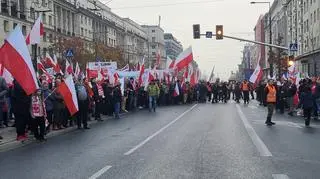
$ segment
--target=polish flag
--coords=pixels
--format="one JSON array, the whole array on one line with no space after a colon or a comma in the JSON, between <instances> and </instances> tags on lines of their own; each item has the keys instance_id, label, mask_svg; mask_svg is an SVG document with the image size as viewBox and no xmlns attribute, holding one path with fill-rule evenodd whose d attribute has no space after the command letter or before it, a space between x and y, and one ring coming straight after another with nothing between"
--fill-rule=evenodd
<instances>
[{"instance_id":1,"label":"polish flag","mask_svg":"<svg viewBox=\"0 0 320 179\"><path fill-rule=\"evenodd\" d=\"M76 64L75 72L75 76L78 78L80 74L81 70L80 69L78 61Z\"/></svg>"},{"instance_id":2,"label":"polish flag","mask_svg":"<svg viewBox=\"0 0 320 179\"><path fill-rule=\"evenodd\" d=\"M119 81L119 75L116 71L113 75L115 83L116 85Z\"/></svg>"},{"instance_id":3,"label":"polish flag","mask_svg":"<svg viewBox=\"0 0 320 179\"><path fill-rule=\"evenodd\" d=\"M46 53L45 60L46 65L50 66L51 67L55 67L56 65L56 64L49 54L50 53Z\"/></svg>"},{"instance_id":4,"label":"polish flag","mask_svg":"<svg viewBox=\"0 0 320 179\"><path fill-rule=\"evenodd\" d=\"M42 37L44 33L44 29L43 24L41 18L41 16L39 16L37 20L31 30L26 39L26 43L27 45L40 44L41 39L41 35Z\"/></svg>"},{"instance_id":5,"label":"polish flag","mask_svg":"<svg viewBox=\"0 0 320 179\"><path fill-rule=\"evenodd\" d=\"M27 95L29 95L33 93L39 88L38 84L35 70L32 63L30 55L21 30L21 27L18 25L10 34L5 41L0 50L1 57L0 62L8 70L21 86L23 88Z\"/></svg>"},{"instance_id":6,"label":"polish flag","mask_svg":"<svg viewBox=\"0 0 320 179\"><path fill-rule=\"evenodd\" d=\"M99 77L98 76L98 72L99 74L98 70L93 70L89 68L88 63L86 65L86 74L88 79L95 78Z\"/></svg>"},{"instance_id":7,"label":"polish flag","mask_svg":"<svg viewBox=\"0 0 320 179\"><path fill-rule=\"evenodd\" d=\"M180 95L178 84L177 81L175 87L174 91L173 96L176 97Z\"/></svg>"},{"instance_id":8,"label":"polish flag","mask_svg":"<svg viewBox=\"0 0 320 179\"><path fill-rule=\"evenodd\" d=\"M73 74L73 70L71 65L67 59L66 62L66 68L65 72L68 76L69 75Z\"/></svg>"},{"instance_id":9,"label":"polish flag","mask_svg":"<svg viewBox=\"0 0 320 179\"><path fill-rule=\"evenodd\" d=\"M262 77L263 72L259 64L260 63L258 63L256 68L251 76L249 80L250 82L256 85L261 79Z\"/></svg>"},{"instance_id":10,"label":"polish flag","mask_svg":"<svg viewBox=\"0 0 320 179\"><path fill-rule=\"evenodd\" d=\"M67 77L64 82L61 83L57 88L58 92L62 95L64 101L72 117L79 109L78 106L78 102L75 87L72 76L71 75Z\"/></svg>"},{"instance_id":11,"label":"polish flag","mask_svg":"<svg viewBox=\"0 0 320 179\"><path fill-rule=\"evenodd\" d=\"M175 61L175 63L174 67L178 69L178 71L179 71L186 67L192 62L193 58L192 46L191 48L191 46L188 48L179 55Z\"/></svg>"},{"instance_id":12,"label":"polish flag","mask_svg":"<svg viewBox=\"0 0 320 179\"><path fill-rule=\"evenodd\" d=\"M57 59L56 55L53 56L54 66L53 67L55 72L58 73L63 74L61 75L65 74L63 73Z\"/></svg>"},{"instance_id":13,"label":"polish flag","mask_svg":"<svg viewBox=\"0 0 320 179\"><path fill-rule=\"evenodd\" d=\"M140 70L139 68L140 71L138 81L140 86L142 83L142 76L143 76L145 69L144 59L145 61L144 57L143 60Z\"/></svg>"},{"instance_id":14,"label":"polish flag","mask_svg":"<svg viewBox=\"0 0 320 179\"><path fill-rule=\"evenodd\" d=\"M1 68L0 75L1 76L5 79L6 82L9 87L13 85L13 81L14 79L9 71L5 69L3 65L1 64L0 63Z\"/></svg>"},{"instance_id":15,"label":"polish flag","mask_svg":"<svg viewBox=\"0 0 320 179\"><path fill-rule=\"evenodd\" d=\"M189 70L188 66L185 68L185 71L183 76L186 80L188 77Z\"/></svg>"},{"instance_id":16,"label":"polish flag","mask_svg":"<svg viewBox=\"0 0 320 179\"><path fill-rule=\"evenodd\" d=\"M167 58L166 69L173 69L174 68L175 60L173 60L168 56Z\"/></svg>"},{"instance_id":17,"label":"polish flag","mask_svg":"<svg viewBox=\"0 0 320 179\"><path fill-rule=\"evenodd\" d=\"M44 71L45 69L44 65L42 63L38 57L37 60L37 66L38 72L40 70Z\"/></svg>"}]
</instances>

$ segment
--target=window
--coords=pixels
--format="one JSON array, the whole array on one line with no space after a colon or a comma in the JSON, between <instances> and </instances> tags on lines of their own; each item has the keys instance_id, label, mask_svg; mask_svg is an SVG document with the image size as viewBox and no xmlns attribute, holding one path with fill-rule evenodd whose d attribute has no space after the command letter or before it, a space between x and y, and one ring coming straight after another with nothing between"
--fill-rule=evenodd
<instances>
[{"instance_id":1,"label":"window","mask_svg":"<svg viewBox=\"0 0 320 179\"><path fill-rule=\"evenodd\" d=\"M26 26L24 24L22 27L22 33L25 37L26 35Z\"/></svg>"},{"instance_id":2,"label":"window","mask_svg":"<svg viewBox=\"0 0 320 179\"><path fill-rule=\"evenodd\" d=\"M88 32L86 28L85 30L85 35L86 37Z\"/></svg>"},{"instance_id":3,"label":"window","mask_svg":"<svg viewBox=\"0 0 320 179\"><path fill-rule=\"evenodd\" d=\"M13 30L17 25L17 23L13 23Z\"/></svg>"},{"instance_id":4,"label":"window","mask_svg":"<svg viewBox=\"0 0 320 179\"><path fill-rule=\"evenodd\" d=\"M52 26L53 25L52 22L52 16L49 16L49 25Z\"/></svg>"},{"instance_id":5,"label":"window","mask_svg":"<svg viewBox=\"0 0 320 179\"><path fill-rule=\"evenodd\" d=\"M317 12L318 19L320 22L320 9L318 7Z\"/></svg>"},{"instance_id":6,"label":"window","mask_svg":"<svg viewBox=\"0 0 320 179\"><path fill-rule=\"evenodd\" d=\"M80 15L81 20L81 24L83 24L83 17L84 16Z\"/></svg>"},{"instance_id":7,"label":"window","mask_svg":"<svg viewBox=\"0 0 320 179\"><path fill-rule=\"evenodd\" d=\"M316 23L316 11L314 11L314 23Z\"/></svg>"},{"instance_id":8,"label":"window","mask_svg":"<svg viewBox=\"0 0 320 179\"><path fill-rule=\"evenodd\" d=\"M11 4L11 16L17 17L18 9L17 11L18 5L17 7L17 2L11 1L10 0Z\"/></svg>"},{"instance_id":9,"label":"window","mask_svg":"<svg viewBox=\"0 0 320 179\"><path fill-rule=\"evenodd\" d=\"M42 6L44 6L45 8L46 4L46 0L42 0Z\"/></svg>"},{"instance_id":10,"label":"window","mask_svg":"<svg viewBox=\"0 0 320 179\"><path fill-rule=\"evenodd\" d=\"M155 49L157 47L154 45L152 45L152 49Z\"/></svg>"},{"instance_id":11,"label":"window","mask_svg":"<svg viewBox=\"0 0 320 179\"><path fill-rule=\"evenodd\" d=\"M152 30L152 33L155 33L155 30Z\"/></svg>"},{"instance_id":12,"label":"window","mask_svg":"<svg viewBox=\"0 0 320 179\"><path fill-rule=\"evenodd\" d=\"M47 42L46 33L45 31L43 34L43 42Z\"/></svg>"},{"instance_id":13,"label":"window","mask_svg":"<svg viewBox=\"0 0 320 179\"><path fill-rule=\"evenodd\" d=\"M152 56L156 56L156 52L152 52Z\"/></svg>"},{"instance_id":14,"label":"window","mask_svg":"<svg viewBox=\"0 0 320 179\"><path fill-rule=\"evenodd\" d=\"M85 17L85 25L87 25L87 17Z\"/></svg>"},{"instance_id":15,"label":"window","mask_svg":"<svg viewBox=\"0 0 320 179\"><path fill-rule=\"evenodd\" d=\"M310 26L312 24L313 20L313 13L311 13L311 17Z\"/></svg>"},{"instance_id":16,"label":"window","mask_svg":"<svg viewBox=\"0 0 320 179\"><path fill-rule=\"evenodd\" d=\"M46 24L46 14L44 12L42 16L43 24Z\"/></svg>"},{"instance_id":17,"label":"window","mask_svg":"<svg viewBox=\"0 0 320 179\"><path fill-rule=\"evenodd\" d=\"M35 12L34 8L31 7L30 10L30 18L33 19L35 18Z\"/></svg>"},{"instance_id":18,"label":"window","mask_svg":"<svg viewBox=\"0 0 320 179\"><path fill-rule=\"evenodd\" d=\"M9 22L6 20L4 20L4 30L5 32L9 32Z\"/></svg>"},{"instance_id":19,"label":"window","mask_svg":"<svg viewBox=\"0 0 320 179\"><path fill-rule=\"evenodd\" d=\"M81 28L81 35L82 37L84 33L84 29L82 28Z\"/></svg>"},{"instance_id":20,"label":"window","mask_svg":"<svg viewBox=\"0 0 320 179\"><path fill-rule=\"evenodd\" d=\"M48 2L48 8L51 9L52 7L52 1L50 0Z\"/></svg>"},{"instance_id":21,"label":"window","mask_svg":"<svg viewBox=\"0 0 320 179\"><path fill-rule=\"evenodd\" d=\"M155 37L152 37L152 42L155 42Z\"/></svg>"},{"instance_id":22,"label":"window","mask_svg":"<svg viewBox=\"0 0 320 179\"><path fill-rule=\"evenodd\" d=\"M1 1L1 12L4 13L8 13L8 2L6 1Z\"/></svg>"},{"instance_id":23,"label":"window","mask_svg":"<svg viewBox=\"0 0 320 179\"><path fill-rule=\"evenodd\" d=\"M52 44L53 40L53 35L51 34L49 34L49 42L51 42Z\"/></svg>"}]
</instances>

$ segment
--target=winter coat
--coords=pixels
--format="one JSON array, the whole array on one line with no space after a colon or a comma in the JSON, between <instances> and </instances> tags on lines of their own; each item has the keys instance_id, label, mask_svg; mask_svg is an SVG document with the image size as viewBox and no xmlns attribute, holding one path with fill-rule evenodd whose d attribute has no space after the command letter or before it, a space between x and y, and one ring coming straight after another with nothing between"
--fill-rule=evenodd
<instances>
[{"instance_id":1,"label":"winter coat","mask_svg":"<svg viewBox=\"0 0 320 179\"><path fill-rule=\"evenodd\" d=\"M12 90L12 107L13 113L17 114L28 115L29 113L29 108L31 104L31 97L27 95L23 89L18 83L15 79L13 82L14 86Z\"/></svg>"},{"instance_id":2,"label":"winter coat","mask_svg":"<svg viewBox=\"0 0 320 179\"><path fill-rule=\"evenodd\" d=\"M44 99L46 99L45 102L46 111L52 111L54 107L54 101L55 99L53 95L50 95L51 91L52 90L46 89L43 90Z\"/></svg>"},{"instance_id":3,"label":"winter coat","mask_svg":"<svg viewBox=\"0 0 320 179\"><path fill-rule=\"evenodd\" d=\"M313 108L314 103L314 99L312 95L312 92L310 91L306 91L308 92L303 92L301 98L301 104L304 109L311 108Z\"/></svg>"}]
</instances>

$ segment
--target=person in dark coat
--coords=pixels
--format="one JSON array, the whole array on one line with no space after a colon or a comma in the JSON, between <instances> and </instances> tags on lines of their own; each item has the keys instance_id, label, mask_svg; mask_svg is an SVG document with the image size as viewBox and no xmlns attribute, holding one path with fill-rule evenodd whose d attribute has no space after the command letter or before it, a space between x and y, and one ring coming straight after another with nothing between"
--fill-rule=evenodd
<instances>
[{"instance_id":1,"label":"person in dark coat","mask_svg":"<svg viewBox=\"0 0 320 179\"><path fill-rule=\"evenodd\" d=\"M96 84L96 80L94 77L92 80L91 78L91 83L93 92L94 93L93 98L93 99L95 103L95 120L102 121L104 121L101 118L101 112L102 98L99 94L98 84Z\"/></svg>"},{"instance_id":2,"label":"person in dark coat","mask_svg":"<svg viewBox=\"0 0 320 179\"><path fill-rule=\"evenodd\" d=\"M42 88L45 101L45 106L46 110L47 118L49 124L46 129L46 130L48 133L51 129L53 122L53 117L54 101L54 95L50 94L53 92L49 89L49 83L46 81L42 81Z\"/></svg>"},{"instance_id":3,"label":"person in dark coat","mask_svg":"<svg viewBox=\"0 0 320 179\"><path fill-rule=\"evenodd\" d=\"M113 96L114 112L115 118L118 119L120 118L119 113L120 113L120 109L121 105L120 107L122 96L120 87L120 83L117 83L115 87L112 94Z\"/></svg>"},{"instance_id":4,"label":"person in dark coat","mask_svg":"<svg viewBox=\"0 0 320 179\"><path fill-rule=\"evenodd\" d=\"M15 118L17 137L18 141L27 139L26 128L26 127L29 122L31 117L30 113L29 109L30 110L29 106L31 105L31 100L30 96L28 96L20 85L15 79L13 82L14 86L12 92L12 107Z\"/></svg>"},{"instance_id":5,"label":"person in dark coat","mask_svg":"<svg viewBox=\"0 0 320 179\"><path fill-rule=\"evenodd\" d=\"M305 125L308 126L310 125L311 114L313 107L314 103L314 99L312 95L311 89L312 88L308 87L304 90L306 91L302 93L301 100L301 104L304 112L304 116L306 117L305 121Z\"/></svg>"},{"instance_id":6,"label":"person in dark coat","mask_svg":"<svg viewBox=\"0 0 320 179\"><path fill-rule=\"evenodd\" d=\"M235 101L238 103L240 103L241 93L242 91L241 90L240 83L239 82L235 84L234 93L235 97Z\"/></svg>"}]
</instances>

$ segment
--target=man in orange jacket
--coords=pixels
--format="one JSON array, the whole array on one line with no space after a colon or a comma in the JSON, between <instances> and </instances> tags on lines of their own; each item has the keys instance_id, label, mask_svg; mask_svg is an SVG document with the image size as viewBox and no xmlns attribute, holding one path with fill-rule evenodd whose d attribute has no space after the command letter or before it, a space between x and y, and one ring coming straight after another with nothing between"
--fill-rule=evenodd
<instances>
[{"instance_id":1,"label":"man in orange jacket","mask_svg":"<svg viewBox=\"0 0 320 179\"><path fill-rule=\"evenodd\" d=\"M273 80L270 79L267 84L265 90L267 104L268 110L267 120L266 120L265 124L269 125L267 126L275 125L275 123L270 121L274 112L274 110L276 103L276 95L277 91L275 86Z\"/></svg>"},{"instance_id":2,"label":"man in orange jacket","mask_svg":"<svg viewBox=\"0 0 320 179\"><path fill-rule=\"evenodd\" d=\"M249 84L247 80L244 80L242 84L241 85L241 89L243 93L244 103L245 105L246 103L249 104L249 94L250 88Z\"/></svg>"}]
</instances>

